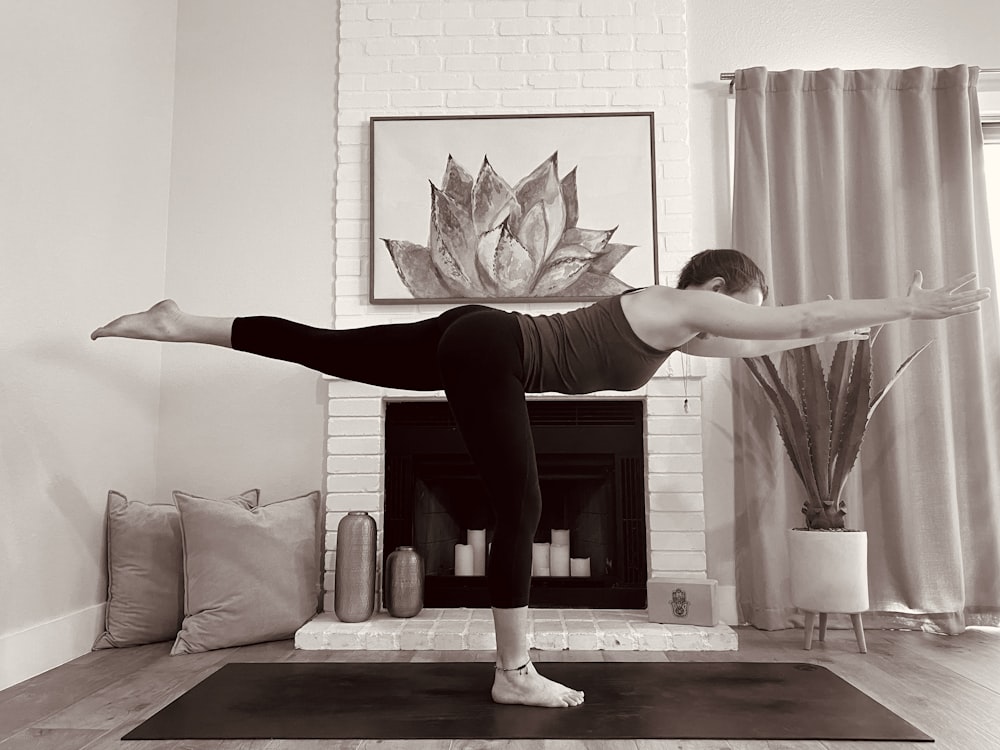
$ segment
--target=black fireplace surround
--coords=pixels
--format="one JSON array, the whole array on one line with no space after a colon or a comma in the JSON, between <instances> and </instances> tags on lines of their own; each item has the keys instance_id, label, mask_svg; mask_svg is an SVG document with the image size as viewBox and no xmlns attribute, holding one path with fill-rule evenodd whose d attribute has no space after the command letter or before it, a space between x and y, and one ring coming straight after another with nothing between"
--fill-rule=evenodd
<instances>
[{"instance_id":1,"label":"black fireplace surround","mask_svg":"<svg viewBox=\"0 0 1000 750\"><path fill-rule=\"evenodd\" d=\"M543 508L535 542L549 542L551 529L570 529L570 557L590 557L591 577L532 577L531 598L532 607L645 609L647 572L643 401L623 400L528 401L528 406L539 469ZM386 403L385 449L385 497L383 562L397 546L414 546L425 560L425 607L489 607L485 576L455 576L454 567L455 544L467 544L466 529L486 529L487 542L491 539L494 522L483 484L469 458L446 401Z\"/></svg>"}]
</instances>

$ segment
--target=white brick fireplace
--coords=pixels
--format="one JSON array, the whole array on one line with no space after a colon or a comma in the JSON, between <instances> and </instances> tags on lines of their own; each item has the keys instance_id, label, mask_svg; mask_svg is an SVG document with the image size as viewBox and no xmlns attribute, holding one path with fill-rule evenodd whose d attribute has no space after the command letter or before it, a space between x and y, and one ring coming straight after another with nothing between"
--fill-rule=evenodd
<instances>
[{"instance_id":1,"label":"white brick fireplace","mask_svg":"<svg viewBox=\"0 0 1000 750\"><path fill-rule=\"evenodd\" d=\"M338 623L333 613L337 524L349 510L365 510L374 517L379 529L377 557L381 582L383 512L384 412L386 402L405 399L445 398L443 393L418 394L384 389L330 378L328 419L324 614L305 626L296 636L296 647L310 649L490 650L494 645L489 610L426 610L411 620L394 619L384 612L361 624ZM643 390L630 393L602 392L589 398L643 398L645 405L645 432L647 483L647 555L650 577L706 579L705 523L703 513L700 398L702 373L693 359L683 364L679 355L668 362ZM616 610L532 610L528 645L539 649L624 650L736 650L736 635L726 624L711 628L660 625L648 622L645 613ZM542 394L528 398L567 398L554 394Z\"/></svg>"},{"instance_id":2,"label":"white brick fireplace","mask_svg":"<svg viewBox=\"0 0 1000 750\"><path fill-rule=\"evenodd\" d=\"M654 111L655 124L656 177L660 283L668 283L691 254L691 188L688 137L685 0L408 0L341 0L335 220L334 326L342 328L426 319L446 308L440 305L372 305L368 303L369 245L369 120L371 116ZM646 411L647 529L650 576L707 577L702 470L701 382L705 372L699 361L675 354L643 390L632 393L598 393L592 398L644 398ZM382 530L384 405L388 399L443 398L443 394L396 392L330 378L327 451L326 611L332 613L337 524L349 510L368 510ZM569 310L581 303L542 303L499 307L541 313ZM401 647L391 628L379 647Z\"/></svg>"},{"instance_id":3,"label":"white brick fireplace","mask_svg":"<svg viewBox=\"0 0 1000 750\"><path fill-rule=\"evenodd\" d=\"M587 397L600 399L644 396L646 416L645 434L647 477L647 554L650 576L705 578L707 568L703 512L700 401L700 374L680 373L680 355L675 355L643 390L629 393L600 392ZM325 563L326 571L324 609L332 612L337 524L349 510L367 511L375 520L381 533L383 527L384 407L387 400L444 398L443 392L424 394L389 390L331 378L328 382L330 401L328 418ZM568 398L557 394L542 394L528 398ZM379 533L378 560L382 559L382 541Z\"/></svg>"}]
</instances>

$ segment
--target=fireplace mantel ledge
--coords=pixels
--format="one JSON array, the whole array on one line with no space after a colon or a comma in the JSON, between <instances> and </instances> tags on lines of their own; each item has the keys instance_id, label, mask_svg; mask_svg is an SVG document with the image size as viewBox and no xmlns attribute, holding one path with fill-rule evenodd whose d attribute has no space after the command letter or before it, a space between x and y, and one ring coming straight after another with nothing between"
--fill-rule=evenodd
<instances>
[{"instance_id":1,"label":"fireplace mantel ledge","mask_svg":"<svg viewBox=\"0 0 1000 750\"><path fill-rule=\"evenodd\" d=\"M669 358L653 377L652 380L670 379L675 380L700 380L707 377L707 365L705 358L676 353ZM534 395L551 397L555 396L572 398L591 397L611 398L620 397L634 397L638 395L644 395L648 385L634 391L601 391L581 396L566 396L562 394L552 393L530 394ZM321 379L329 381L353 382L338 377L320 373ZM375 390L384 390L391 391L394 389L381 389L375 386L367 386ZM401 392L412 393L408 391Z\"/></svg>"}]
</instances>

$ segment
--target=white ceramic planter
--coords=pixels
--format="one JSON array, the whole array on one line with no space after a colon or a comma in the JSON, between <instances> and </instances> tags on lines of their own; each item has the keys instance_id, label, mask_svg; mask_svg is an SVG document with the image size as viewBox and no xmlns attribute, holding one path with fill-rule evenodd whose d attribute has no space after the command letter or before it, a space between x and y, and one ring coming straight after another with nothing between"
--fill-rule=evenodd
<instances>
[{"instance_id":1,"label":"white ceramic planter","mask_svg":"<svg viewBox=\"0 0 1000 750\"><path fill-rule=\"evenodd\" d=\"M867 532L860 531L840 532L811 531L790 529L787 535L789 555L792 604L802 610L817 613L841 613L854 614L866 611L869 606L869 596L867 570Z\"/></svg>"}]
</instances>

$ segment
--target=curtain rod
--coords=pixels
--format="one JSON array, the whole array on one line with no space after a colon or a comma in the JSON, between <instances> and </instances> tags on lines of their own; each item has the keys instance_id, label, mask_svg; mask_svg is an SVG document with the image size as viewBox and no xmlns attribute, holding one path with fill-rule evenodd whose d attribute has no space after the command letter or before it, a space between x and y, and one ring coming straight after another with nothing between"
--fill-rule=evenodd
<instances>
[{"instance_id":1,"label":"curtain rod","mask_svg":"<svg viewBox=\"0 0 1000 750\"><path fill-rule=\"evenodd\" d=\"M735 72L725 72L720 74L720 81L733 81L735 77ZM1000 68L980 68L980 74L1000 74Z\"/></svg>"}]
</instances>

